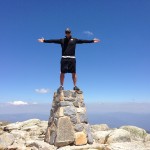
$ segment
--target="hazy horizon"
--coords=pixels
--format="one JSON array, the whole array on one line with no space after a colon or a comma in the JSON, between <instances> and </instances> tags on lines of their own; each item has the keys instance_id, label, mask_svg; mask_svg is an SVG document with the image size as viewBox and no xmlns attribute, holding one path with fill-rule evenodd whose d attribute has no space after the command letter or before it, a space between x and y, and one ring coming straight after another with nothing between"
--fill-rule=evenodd
<instances>
[{"instance_id":1,"label":"hazy horizon","mask_svg":"<svg viewBox=\"0 0 150 150\"><path fill-rule=\"evenodd\" d=\"M112 128L121 127L119 126L126 125L132 125L140 127L150 131L150 125L149 127L150 121L149 122L150 114L150 103L141 103L130 102L126 103L86 103L87 113L90 125L91 124L107 124ZM51 105L50 103L36 104L32 104L20 103L14 102L16 103L0 103L0 121L6 121L13 122L22 121L35 118L48 121L48 120L50 113Z\"/></svg>"}]
</instances>

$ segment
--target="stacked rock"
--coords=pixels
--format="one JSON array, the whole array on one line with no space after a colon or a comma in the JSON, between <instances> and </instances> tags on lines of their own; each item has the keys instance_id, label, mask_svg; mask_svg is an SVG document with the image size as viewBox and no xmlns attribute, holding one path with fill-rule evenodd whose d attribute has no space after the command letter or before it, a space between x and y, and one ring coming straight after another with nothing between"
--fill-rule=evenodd
<instances>
[{"instance_id":1,"label":"stacked rock","mask_svg":"<svg viewBox=\"0 0 150 150\"><path fill-rule=\"evenodd\" d=\"M47 130L45 136L45 142L47 142L52 145L54 145L58 147L69 145L79 145L92 144L93 142L93 138L91 134L90 127L86 113L86 109L83 97L83 94L78 94L77 92L73 91L63 91L60 93L54 93L53 101L52 106L50 113Z\"/></svg>"}]
</instances>

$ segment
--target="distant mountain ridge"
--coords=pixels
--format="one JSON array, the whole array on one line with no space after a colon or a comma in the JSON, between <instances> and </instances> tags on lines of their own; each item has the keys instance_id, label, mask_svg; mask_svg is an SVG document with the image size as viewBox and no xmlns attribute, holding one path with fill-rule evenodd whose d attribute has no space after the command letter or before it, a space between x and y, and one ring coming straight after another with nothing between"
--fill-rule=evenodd
<instances>
[{"instance_id":1,"label":"distant mountain ridge","mask_svg":"<svg viewBox=\"0 0 150 150\"><path fill-rule=\"evenodd\" d=\"M132 125L137 126L143 128L149 132L150 130L150 122L149 117L150 119L150 114L140 114L121 112L114 112L112 113L88 113L88 119L90 124L100 124L104 123L109 125L112 128L119 127L123 125ZM45 120L48 121L49 115L50 114L46 114L42 113L41 114L35 113L18 113L16 114L0 114L0 121L6 121L11 122L24 121L29 119L36 118L41 120Z\"/></svg>"}]
</instances>

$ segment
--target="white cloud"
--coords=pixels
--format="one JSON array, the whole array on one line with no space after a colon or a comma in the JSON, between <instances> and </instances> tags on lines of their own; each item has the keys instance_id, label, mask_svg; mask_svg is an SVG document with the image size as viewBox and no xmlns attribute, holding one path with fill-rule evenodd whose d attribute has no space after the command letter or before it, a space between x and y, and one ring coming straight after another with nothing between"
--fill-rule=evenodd
<instances>
[{"instance_id":1,"label":"white cloud","mask_svg":"<svg viewBox=\"0 0 150 150\"><path fill-rule=\"evenodd\" d=\"M23 101L15 101L11 102L8 102L8 104L19 106L20 105L28 105L28 103Z\"/></svg>"},{"instance_id":2,"label":"white cloud","mask_svg":"<svg viewBox=\"0 0 150 150\"><path fill-rule=\"evenodd\" d=\"M50 92L50 90L48 89L43 88L39 89L35 89L35 92L42 94L46 94Z\"/></svg>"},{"instance_id":3,"label":"white cloud","mask_svg":"<svg viewBox=\"0 0 150 150\"><path fill-rule=\"evenodd\" d=\"M84 31L83 33L89 36L93 36L94 35L93 32L89 31Z\"/></svg>"}]
</instances>

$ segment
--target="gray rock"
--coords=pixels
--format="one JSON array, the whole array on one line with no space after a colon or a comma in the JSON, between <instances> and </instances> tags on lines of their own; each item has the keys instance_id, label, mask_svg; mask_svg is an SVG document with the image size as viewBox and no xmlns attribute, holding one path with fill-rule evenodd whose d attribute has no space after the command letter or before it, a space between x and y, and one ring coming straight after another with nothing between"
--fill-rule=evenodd
<instances>
[{"instance_id":1,"label":"gray rock","mask_svg":"<svg viewBox=\"0 0 150 150\"><path fill-rule=\"evenodd\" d=\"M74 132L72 124L69 117L66 116L64 117L59 118L58 122L57 135L55 142L55 146L59 147L68 145L74 142Z\"/></svg>"},{"instance_id":2,"label":"gray rock","mask_svg":"<svg viewBox=\"0 0 150 150\"><path fill-rule=\"evenodd\" d=\"M87 123L88 121L87 115L85 114L79 114L81 124L82 123Z\"/></svg>"},{"instance_id":3,"label":"gray rock","mask_svg":"<svg viewBox=\"0 0 150 150\"><path fill-rule=\"evenodd\" d=\"M75 107L79 107L79 103L77 99L76 101L73 102L73 104Z\"/></svg>"},{"instance_id":4,"label":"gray rock","mask_svg":"<svg viewBox=\"0 0 150 150\"><path fill-rule=\"evenodd\" d=\"M70 119L73 124L76 124L77 122L77 116L76 115L72 115L71 114Z\"/></svg>"},{"instance_id":5,"label":"gray rock","mask_svg":"<svg viewBox=\"0 0 150 150\"><path fill-rule=\"evenodd\" d=\"M56 131L51 131L50 136L50 144L53 145L54 145L55 140L56 136Z\"/></svg>"},{"instance_id":6,"label":"gray rock","mask_svg":"<svg viewBox=\"0 0 150 150\"><path fill-rule=\"evenodd\" d=\"M9 133L6 132L1 135L0 136L0 149L4 149L13 144L13 143L15 139L13 135Z\"/></svg>"},{"instance_id":7,"label":"gray rock","mask_svg":"<svg viewBox=\"0 0 150 150\"><path fill-rule=\"evenodd\" d=\"M51 130L50 129L52 128L48 127L47 128L46 133L44 138L44 142L50 143L50 134Z\"/></svg>"},{"instance_id":8,"label":"gray rock","mask_svg":"<svg viewBox=\"0 0 150 150\"><path fill-rule=\"evenodd\" d=\"M75 115L76 115L76 109L74 107L70 106L71 107L65 107L64 110L64 115L68 116Z\"/></svg>"},{"instance_id":9,"label":"gray rock","mask_svg":"<svg viewBox=\"0 0 150 150\"><path fill-rule=\"evenodd\" d=\"M71 93L71 91L63 91L64 97L70 97Z\"/></svg>"},{"instance_id":10,"label":"gray rock","mask_svg":"<svg viewBox=\"0 0 150 150\"><path fill-rule=\"evenodd\" d=\"M93 137L91 133L90 126L91 125L87 124L85 126L84 124L85 131L86 129L87 136L87 140L88 144L92 144L93 142Z\"/></svg>"},{"instance_id":11,"label":"gray rock","mask_svg":"<svg viewBox=\"0 0 150 150\"><path fill-rule=\"evenodd\" d=\"M61 107L66 106L73 106L72 102L64 101L60 101L60 105Z\"/></svg>"},{"instance_id":12,"label":"gray rock","mask_svg":"<svg viewBox=\"0 0 150 150\"><path fill-rule=\"evenodd\" d=\"M85 103L83 102L81 102L80 105L81 107L85 107Z\"/></svg>"},{"instance_id":13,"label":"gray rock","mask_svg":"<svg viewBox=\"0 0 150 150\"><path fill-rule=\"evenodd\" d=\"M73 94L71 95L73 98L77 97L77 93L75 91L71 93Z\"/></svg>"},{"instance_id":14,"label":"gray rock","mask_svg":"<svg viewBox=\"0 0 150 150\"><path fill-rule=\"evenodd\" d=\"M75 131L79 132L83 131L84 127L83 128L83 124L76 124L75 127Z\"/></svg>"},{"instance_id":15,"label":"gray rock","mask_svg":"<svg viewBox=\"0 0 150 150\"><path fill-rule=\"evenodd\" d=\"M76 99L71 97L69 98L64 98L64 101L68 101L72 102L76 100Z\"/></svg>"},{"instance_id":16,"label":"gray rock","mask_svg":"<svg viewBox=\"0 0 150 150\"><path fill-rule=\"evenodd\" d=\"M56 118L54 118L54 122L57 127L58 119Z\"/></svg>"}]
</instances>

